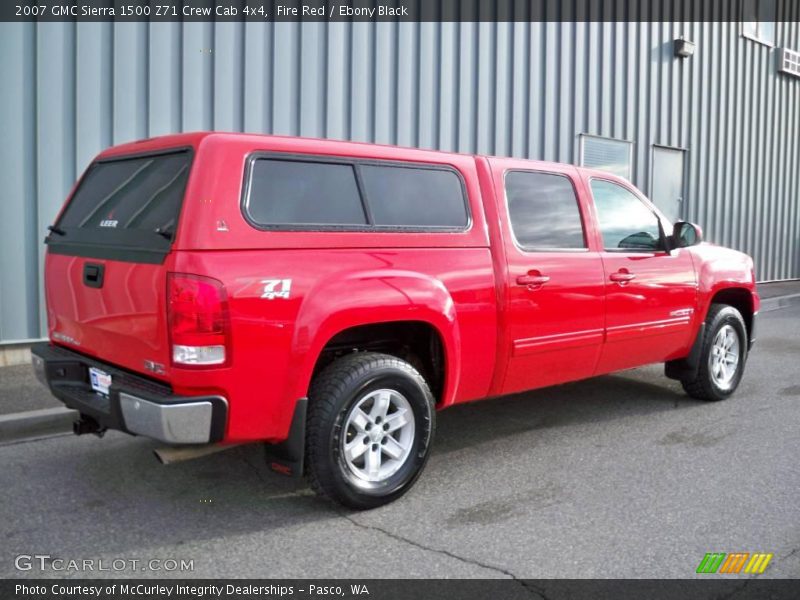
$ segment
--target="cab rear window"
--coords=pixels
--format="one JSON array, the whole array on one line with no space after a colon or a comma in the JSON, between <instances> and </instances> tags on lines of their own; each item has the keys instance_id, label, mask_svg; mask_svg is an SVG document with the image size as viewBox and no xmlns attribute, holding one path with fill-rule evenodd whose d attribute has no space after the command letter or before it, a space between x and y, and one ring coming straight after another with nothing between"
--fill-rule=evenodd
<instances>
[{"instance_id":1,"label":"cab rear window","mask_svg":"<svg viewBox=\"0 0 800 600\"><path fill-rule=\"evenodd\" d=\"M50 253L114 260L160 264L170 251L191 167L192 153L188 148L131 156L124 156L98 160L91 165L81 180L78 187L46 240Z\"/></svg>"},{"instance_id":2,"label":"cab rear window","mask_svg":"<svg viewBox=\"0 0 800 600\"><path fill-rule=\"evenodd\" d=\"M72 229L83 230L83 241L92 242L91 230L136 231L141 233L137 238L143 246L151 245L157 237L169 237L176 226L190 168L191 156L187 150L183 152L98 161L91 166L57 224L58 228L67 232ZM127 241L131 242L134 238L129 235Z\"/></svg>"},{"instance_id":3,"label":"cab rear window","mask_svg":"<svg viewBox=\"0 0 800 600\"><path fill-rule=\"evenodd\" d=\"M327 229L358 230L462 230L470 225L466 197L462 180L456 171L447 167L376 162L312 160L257 157L251 161L243 204L244 213L250 223L259 228L304 230Z\"/></svg>"}]
</instances>

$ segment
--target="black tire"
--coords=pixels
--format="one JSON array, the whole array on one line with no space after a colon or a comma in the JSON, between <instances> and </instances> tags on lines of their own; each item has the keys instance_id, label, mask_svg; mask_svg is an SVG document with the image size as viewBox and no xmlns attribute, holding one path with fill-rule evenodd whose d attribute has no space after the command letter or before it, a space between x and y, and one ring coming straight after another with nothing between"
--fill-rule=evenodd
<instances>
[{"instance_id":1,"label":"black tire","mask_svg":"<svg viewBox=\"0 0 800 600\"><path fill-rule=\"evenodd\" d=\"M736 308L723 304L712 304L707 315L705 331L698 370L693 380L685 379L680 382L688 395L697 399L709 401L718 401L729 397L737 388L743 375L747 356L748 338L746 326L741 314ZM721 387L712 374L711 359L712 348L716 337L720 330L727 326L731 326L738 336L739 349L738 353L739 357L734 376L728 385Z\"/></svg>"},{"instance_id":2,"label":"black tire","mask_svg":"<svg viewBox=\"0 0 800 600\"><path fill-rule=\"evenodd\" d=\"M435 432L435 401L424 379L416 369L406 362L390 355L365 352L350 355L339 359L324 369L312 382L309 395L309 410L306 443L308 473L313 490L352 509L370 509L392 502L409 490L419 476L428 458ZM343 438L353 434L343 431L348 416L359 401L375 390L396 390L410 405L414 418L414 430L409 455L396 472L379 482L366 481L358 476L345 459L343 449Z\"/></svg>"}]
</instances>

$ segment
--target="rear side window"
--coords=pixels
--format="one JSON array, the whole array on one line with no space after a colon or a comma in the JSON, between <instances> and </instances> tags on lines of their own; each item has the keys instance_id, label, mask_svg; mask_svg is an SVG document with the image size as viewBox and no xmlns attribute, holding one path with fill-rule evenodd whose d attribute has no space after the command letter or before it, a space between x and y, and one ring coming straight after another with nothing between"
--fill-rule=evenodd
<instances>
[{"instance_id":1,"label":"rear side window","mask_svg":"<svg viewBox=\"0 0 800 600\"><path fill-rule=\"evenodd\" d=\"M448 170L387 166L363 165L361 171L365 190L374 220L376 225L415 227L443 227L464 228L468 223L465 202L460 180L454 172Z\"/></svg>"},{"instance_id":2,"label":"rear side window","mask_svg":"<svg viewBox=\"0 0 800 600\"><path fill-rule=\"evenodd\" d=\"M252 164L250 187L246 207L251 219L260 224L271 225L367 225L367 220L360 196L353 165L264 159L258 159Z\"/></svg>"},{"instance_id":3,"label":"rear side window","mask_svg":"<svg viewBox=\"0 0 800 600\"><path fill-rule=\"evenodd\" d=\"M169 233L173 231L176 225L189 173L191 157L189 152L108 160L95 163L88 171L58 223L58 227L64 230L79 229L78 237L87 237L86 241L92 242L90 230L117 231L121 242L136 245L136 239L144 247L154 244L158 236L152 235L156 230ZM132 230L146 234L135 237L122 232Z\"/></svg>"},{"instance_id":4,"label":"rear side window","mask_svg":"<svg viewBox=\"0 0 800 600\"><path fill-rule=\"evenodd\" d=\"M469 223L465 193L461 178L451 169L368 163L356 161L331 162L259 157L251 162L244 206L245 215L257 226L269 228L311 229L328 227L360 230L392 228L406 229L450 228L463 230Z\"/></svg>"},{"instance_id":5,"label":"rear side window","mask_svg":"<svg viewBox=\"0 0 800 600\"><path fill-rule=\"evenodd\" d=\"M561 175L522 171L513 171L506 174L505 183L509 214L513 234L519 245L527 249L582 249L586 247L578 201L572 184L568 177Z\"/></svg>"}]
</instances>

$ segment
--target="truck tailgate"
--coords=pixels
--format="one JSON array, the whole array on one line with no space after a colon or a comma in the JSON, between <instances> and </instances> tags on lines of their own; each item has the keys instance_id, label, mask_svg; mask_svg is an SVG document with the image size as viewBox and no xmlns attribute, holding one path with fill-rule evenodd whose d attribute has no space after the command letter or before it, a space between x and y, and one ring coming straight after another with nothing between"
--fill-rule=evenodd
<instances>
[{"instance_id":1,"label":"truck tailgate","mask_svg":"<svg viewBox=\"0 0 800 600\"><path fill-rule=\"evenodd\" d=\"M169 354L166 318L166 272L162 265L144 264L49 254L46 261L45 273L48 284L46 288L50 336L53 341L114 364L153 376L165 375L169 364ZM101 272L102 286L86 280L86 273Z\"/></svg>"}]
</instances>

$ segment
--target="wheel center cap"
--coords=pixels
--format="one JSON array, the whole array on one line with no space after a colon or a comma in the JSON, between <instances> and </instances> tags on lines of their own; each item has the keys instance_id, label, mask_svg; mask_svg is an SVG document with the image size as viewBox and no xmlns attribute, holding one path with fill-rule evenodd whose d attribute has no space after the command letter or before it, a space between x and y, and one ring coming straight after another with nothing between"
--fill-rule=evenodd
<instances>
[{"instance_id":1,"label":"wheel center cap","mask_svg":"<svg viewBox=\"0 0 800 600\"><path fill-rule=\"evenodd\" d=\"M369 432L369 436L371 441L376 443L380 441L382 439L383 435L382 430L378 428L374 428Z\"/></svg>"}]
</instances>

